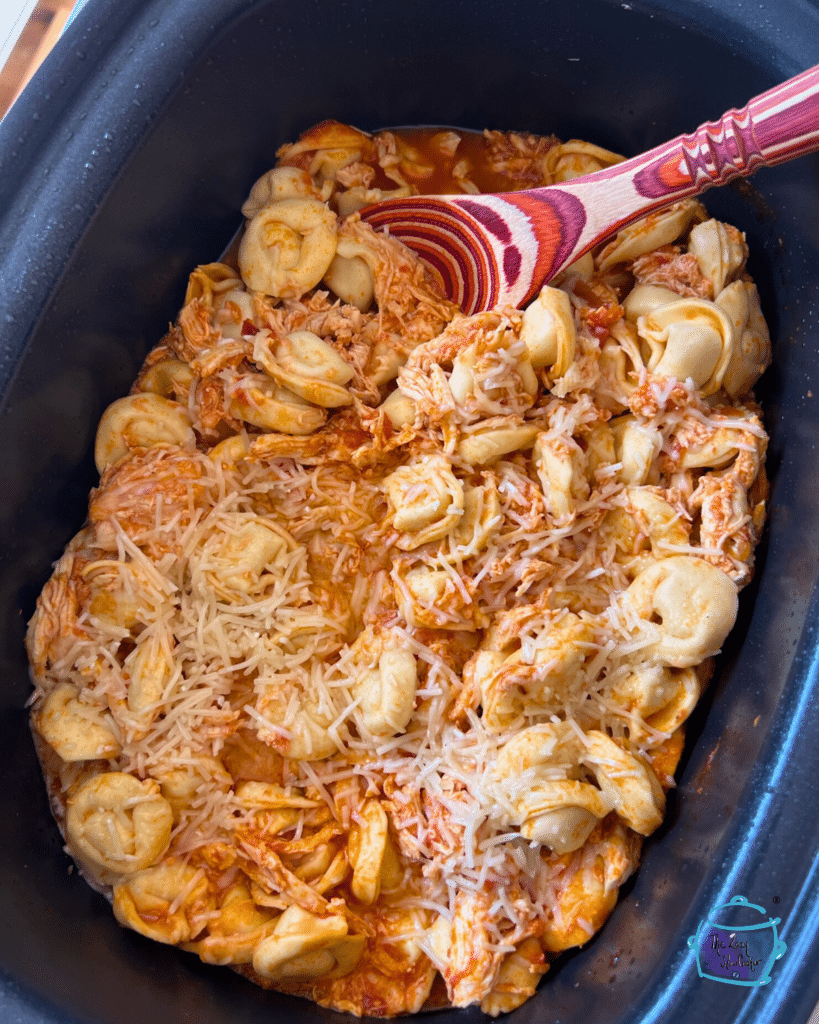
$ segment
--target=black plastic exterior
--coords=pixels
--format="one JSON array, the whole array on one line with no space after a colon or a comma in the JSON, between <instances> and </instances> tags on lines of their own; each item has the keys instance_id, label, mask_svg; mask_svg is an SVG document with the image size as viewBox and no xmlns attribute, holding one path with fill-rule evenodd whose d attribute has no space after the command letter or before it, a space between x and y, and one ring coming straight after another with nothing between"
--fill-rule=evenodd
<instances>
[{"instance_id":1,"label":"black plastic exterior","mask_svg":"<svg viewBox=\"0 0 819 1024\"><path fill-rule=\"evenodd\" d=\"M48 809L23 710L29 688L23 644L25 625L51 564L84 519L88 490L96 481L91 452L96 421L108 402L126 392L143 357L179 309L189 269L220 254L239 224L239 206L255 177L273 163L276 148L319 119L333 117L366 128L425 123L525 129L583 138L629 155L693 128L819 60L819 4L814 0L401 0L197 0L90 0L0 128L0 623L0 907L0 1019L6 1024L219 1024L338 1019L330 1011L255 988L237 976L118 928L106 903L71 872ZM760 387L770 429L771 521L753 584L742 594L740 620L718 663L716 678L695 718L665 826L647 845L643 866L601 934L549 976L538 996L512 1015L517 1024L675 1024L706 1019L728 1024L803 1024L819 998L819 720L816 697L819 548L819 157L808 157L705 196L710 211L745 230L775 343L774 363ZM789 946L765 988L743 988L699 977L687 940L712 910L739 894L781 920L779 934ZM431 1015L433 1021L479 1020L472 1010Z\"/></svg>"}]
</instances>

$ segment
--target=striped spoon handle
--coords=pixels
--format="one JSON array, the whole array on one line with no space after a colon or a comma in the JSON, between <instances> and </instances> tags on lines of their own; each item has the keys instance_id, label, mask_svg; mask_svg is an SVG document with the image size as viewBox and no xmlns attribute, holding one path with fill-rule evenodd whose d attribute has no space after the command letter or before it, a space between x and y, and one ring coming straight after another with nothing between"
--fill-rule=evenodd
<instances>
[{"instance_id":1,"label":"striped spoon handle","mask_svg":"<svg viewBox=\"0 0 819 1024\"><path fill-rule=\"evenodd\" d=\"M544 282L612 234L648 214L767 165L773 165L819 149L819 65L754 98L741 110L730 109L723 117L638 156L588 176L544 188L490 195L436 197L420 196L390 200L362 211L362 215L375 229L384 228L413 248L439 272L448 295L468 313L507 302L519 306L530 300Z\"/></svg>"}]
</instances>

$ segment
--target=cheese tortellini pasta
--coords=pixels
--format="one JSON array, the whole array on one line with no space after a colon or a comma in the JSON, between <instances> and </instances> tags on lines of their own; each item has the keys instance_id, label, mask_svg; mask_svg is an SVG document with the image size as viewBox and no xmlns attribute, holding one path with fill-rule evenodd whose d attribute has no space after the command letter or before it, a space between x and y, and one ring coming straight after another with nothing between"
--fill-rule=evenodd
<instances>
[{"instance_id":1,"label":"cheese tortellini pasta","mask_svg":"<svg viewBox=\"0 0 819 1024\"><path fill-rule=\"evenodd\" d=\"M66 819L66 832L69 845L92 872L106 872L128 875L155 864L166 850L169 843L173 818L171 807L161 794L157 784L151 780L142 781L126 772L105 772L90 777L80 784L67 800Z\"/></svg>"},{"instance_id":2,"label":"cheese tortellini pasta","mask_svg":"<svg viewBox=\"0 0 819 1024\"><path fill-rule=\"evenodd\" d=\"M364 935L350 935L344 917L339 915L319 917L295 905L288 908L278 920L272 934L257 946L253 955L253 968L264 978L274 981L297 981L305 979L340 977L352 971L361 955L365 942Z\"/></svg>"},{"instance_id":3,"label":"cheese tortellini pasta","mask_svg":"<svg viewBox=\"0 0 819 1024\"><path fill-rule=\"evenodd\" d=\"M100 474L108 465L116 462L135 449L162 444L184 444L192 438L191 423L187 410L179 403L156 393L150 392L119 399L110 405L103 415L98 428L95 447L95 460Z\"/></svg>"},{"instance_id":4,"label":"cheese tortellini pasta","mask_svg":"<svg viewBox=\"0 0 819 1024\"><path fill-rule=\"evenodd\" d=\"M311 198L288 198L271 202L256 213L249 222L241 244L238 259L243 278L250 289L280 298L298 296L316 285L328 270L336 250L336 217L320 200Z\"/></svg>"},{"instance_id":5,"label":"cheese tortellini pasta","mask_svg":"<svg viewBox=\"0 0 819 1024\"><path fill-rule=\"evenodd\" d=\"M119 922L157 941L172 944L180 944L188 941L202 929L202 921L214 910L216 899L202 871L183 864L166 863L146 870L114 886L113 897L114 912Z\"/></svg>"},{"instance_id":6,"label":"cheese tortellini pasta","mask_svg":"<svg viewBox=\"0 0 819 1024\"><path fill-rule=\"evenodd\" d=\"M604 924L648 837L659 828L690 717L736 617L766 513L765 429L751 389L772 355L743 233L686 201L625 228L544 286L528 305L465 315L442 293L434 267L366 220L366 205L394 196L445 190L461 194L562 182L623 159L588 142L497 131L414 130L367 132L328 120L279 150L276 165L248 184L244 232L235 254L193 269L178 318L148 356L130 393L103 414L94 448L101 481L90 497L88 518L44 586L26 636L35 688L30 723L67 849L123 925L253 981L343 1012L387 1018L442 1006L476 1006L493 1017L522 1006L561 951L582 945Z\"/></svg>"}]
</instances>

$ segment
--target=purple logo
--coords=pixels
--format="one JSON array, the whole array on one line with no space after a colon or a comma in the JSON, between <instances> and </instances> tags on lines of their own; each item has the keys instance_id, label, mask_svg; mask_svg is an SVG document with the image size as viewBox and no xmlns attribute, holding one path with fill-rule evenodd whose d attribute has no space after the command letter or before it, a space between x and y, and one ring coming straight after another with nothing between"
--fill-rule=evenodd
<instances>
[{"instance_id":1,"label":"purple logo","mask_svg":"<svg viewBox=\"0 0 819 1024\"><path fill-rule=\"evenodd\" d=\"M716 907L709 917L700 924L695 935L688 938L688 945L696 954L698 972L701 977L729 984L748 986L761 986L769 983L771 966L786 952L787 946L778 936L777 927L781 918L758 919L767 914L763 907L748 902L744 897L736 896L727 903Z\"/></svg>"}]
</instances>

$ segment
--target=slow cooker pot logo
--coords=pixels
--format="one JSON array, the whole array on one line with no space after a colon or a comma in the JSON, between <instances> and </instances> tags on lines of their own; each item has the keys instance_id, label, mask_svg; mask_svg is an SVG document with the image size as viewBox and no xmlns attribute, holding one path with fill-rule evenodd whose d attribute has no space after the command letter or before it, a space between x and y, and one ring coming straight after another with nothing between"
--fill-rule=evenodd
<instances>
[{"instance_id":1,"label":"slow cooker pot logo","mask_svg":"<svg viewBox=\"0 0 819 1024\"><path fill-rule=\"evenodd\" d=\"M766 918L767 912L763 907L750 903L743 896L734 896L728 903L717 906L707 919L701 922L695 935L688 937L688 945L696 954L698 972L701 977L730 984L749 986L761 986L770 983L770 971L774 963L785 953L787 946L778 936L777 927L781 918L760 919L759 914Z\"/></svg>"}]
</instances>

